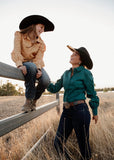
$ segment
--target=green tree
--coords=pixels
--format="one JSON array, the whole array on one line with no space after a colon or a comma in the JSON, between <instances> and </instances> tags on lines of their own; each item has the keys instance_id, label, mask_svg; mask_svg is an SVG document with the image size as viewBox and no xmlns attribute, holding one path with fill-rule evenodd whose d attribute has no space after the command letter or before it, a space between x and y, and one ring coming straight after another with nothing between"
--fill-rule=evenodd
<instances>
[{"instance_id":1,"label":"green tree","mask_svg":"<svg viewBox=\"0 0 114 160\"><path fill-rule=\"evenodd\" d=\"M12 83L7 82L7 84L2 84L4 85L0 86L0 96L9 96L18 95L18 92L15 87Z\"/></svg>"},{"instance_id":2,"label":"green tree","mask_svg":"<svg viewBox=\"0 0 114 160\"><path fill-rule=\"evenodd\" d=\"M19 87L18 90L18 94L20 95L24 95L24 91L23 87Z\"/></svg>"}]
</instances>

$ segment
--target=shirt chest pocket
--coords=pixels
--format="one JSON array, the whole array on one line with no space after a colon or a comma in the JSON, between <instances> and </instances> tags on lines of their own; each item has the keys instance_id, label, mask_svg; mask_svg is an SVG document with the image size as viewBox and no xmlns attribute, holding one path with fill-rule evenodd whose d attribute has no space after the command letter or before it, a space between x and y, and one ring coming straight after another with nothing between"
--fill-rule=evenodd
<instances>
[{"instance_id":1,"label":"shirt chest pocket","mask_svg":"<svg viewBox=\"0 0 114 160\"><path fill-rule=\"evenodd\" d=\"M36 55L39 49L39 45L37 44L32 44L29 42L24 42L23 45L23 51L28 54L32 54L32 52L34 57L34 53Z\"/></svg>"},{"instance_id":2,"label":"shirt chest pocket","mask_svg":"<svg viewBox=\"0 0 114 160\"><path fill-rule=\"evenodd\" d=\"M22 39L22 48L25 49L33 47L32 46L32 45L31 41L26 39Z\"/></svg>"}]
</instances>

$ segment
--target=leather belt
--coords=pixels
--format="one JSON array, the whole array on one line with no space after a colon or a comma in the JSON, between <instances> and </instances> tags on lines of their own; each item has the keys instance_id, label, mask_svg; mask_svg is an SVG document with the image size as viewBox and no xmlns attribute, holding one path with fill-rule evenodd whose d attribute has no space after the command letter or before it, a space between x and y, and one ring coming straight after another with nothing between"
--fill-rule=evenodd
<instances>
[{"instance_id":1,"label":"leather belt","mask_svg":"<svg viewBox=\"0 0 114 160\"><path fill-rule=\"evenodd\" d=\"M77 100L79 101L69 102L64 102L63 105L66 109L70 108L72 106L79 105L77 104L85 103L85 100Z\"/></svg>"}]
</instances>

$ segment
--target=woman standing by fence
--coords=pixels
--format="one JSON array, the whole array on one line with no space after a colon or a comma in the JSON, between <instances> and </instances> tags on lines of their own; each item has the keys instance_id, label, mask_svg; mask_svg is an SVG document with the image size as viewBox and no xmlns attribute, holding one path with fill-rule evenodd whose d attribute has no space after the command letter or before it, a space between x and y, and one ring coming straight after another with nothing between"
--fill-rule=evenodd
<instances>
[{"instance_id":1,"label":"woman standing by fence","mask_svg":"<svg viewBox=\"0 0 114 160\"><path fill-rule=\"evenodd\" d=\"M80 150L81 156L81 160L92 160L91 155L91 151L89 141L89 131L90 119L91 119L88 107L85 101L86 97L86 93L87 93L87 97L90 98L89 104L92 109L93 115L93 121L94 119L96 124L98 120L97 109L97 108L99 104L99 99L96 94L94 87L93 77L91 73L88 69L92 69L93 65L92 61L88 52L85 47L81 47L77 49L71 48L73 47L68 46L69 49L73 52L71 56L70 61L72 68L64 72L64 73L58 81L54 84L50 83L47 89L51 92L54 93L58 92L63 86L64 88L63 111L60 120L55 139L54 144L58 154L61 157L64 152L66 159L70 160L71 159L65 147L65 144L67 140L73 129L74 129L76 134Z\"/></svg>"}]
</instances>

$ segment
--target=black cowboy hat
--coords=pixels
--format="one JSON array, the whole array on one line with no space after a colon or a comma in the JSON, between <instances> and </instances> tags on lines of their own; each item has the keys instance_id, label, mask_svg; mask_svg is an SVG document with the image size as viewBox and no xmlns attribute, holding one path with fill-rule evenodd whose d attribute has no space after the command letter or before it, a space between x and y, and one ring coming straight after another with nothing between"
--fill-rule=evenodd
<instances>
[{"instance_id":1,"label":"black cowboy hat","mask_svg":"<svg viewBox=\"0 0 114 160\"><path fill-rule=\"evenodd\" d=\"M81 66L82 65L83 65L87 67L88 69L92 69L93 65L92 59L91 58L86 48L82 47L78 48L78 49L70 47L72 46L67 45L68 48L73 52L78 51L78 52L80 56L80 58L82 62Z\"/></svg>"},{"instance_id":2,"label":"black cowboy hat","mask_svg":"<svg viewBox=\"0 0 114 160\"><path fill-rule=\"evenodd\" d=\"M31 15L26 17L20 22L19 29L21 30L26 28L33 24L39 24L39 23L44 25L45 26L44 31L45 32L49 31L53 31L54 29L54 24L46 18L40 15Z\"/></svg>"}]
</instances>

